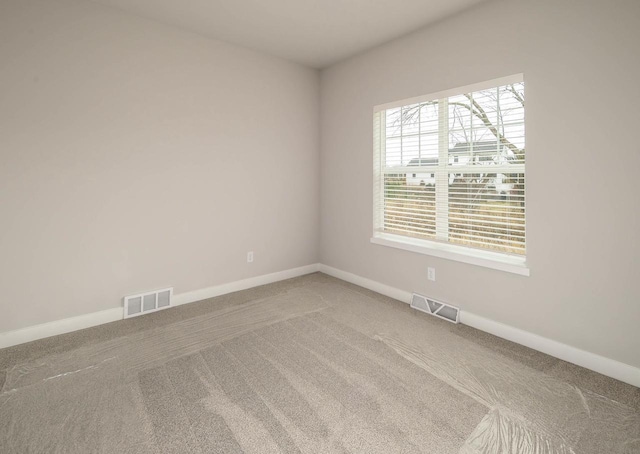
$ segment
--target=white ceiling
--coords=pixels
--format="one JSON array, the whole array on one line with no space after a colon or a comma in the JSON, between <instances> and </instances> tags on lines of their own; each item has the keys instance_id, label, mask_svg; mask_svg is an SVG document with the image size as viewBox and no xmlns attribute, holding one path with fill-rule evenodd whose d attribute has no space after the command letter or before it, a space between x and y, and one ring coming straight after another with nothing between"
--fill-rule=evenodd
<instances>
[{"instance_id":1,"label":"white ceiling","mask_svg":"<svg viewBox=\"0 0 640 454\"><path fill-rule=\"evenodd\" d=\"M362 51L398 37L485 0L93 0L99 3L114 6L129 12L221 40L261 51L316 68L325 67Z\"/></svg>"}]
</instances>

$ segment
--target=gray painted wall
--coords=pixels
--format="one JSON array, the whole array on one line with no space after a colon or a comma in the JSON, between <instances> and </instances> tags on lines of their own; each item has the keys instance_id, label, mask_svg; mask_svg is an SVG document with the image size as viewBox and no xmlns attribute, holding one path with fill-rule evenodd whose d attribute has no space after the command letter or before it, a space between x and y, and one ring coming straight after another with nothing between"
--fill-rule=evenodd
<instances>
[{"instance_id":1,"label":"gray painted wall","mask_svg":"<svg viewBox=\"0 0 640 454\"><path fill-rule=\"evenodd\" d=\"M120 306L123 295L170 286L179 293L318 262L319 220L319 77L316 71L244 49L217 42L89 2L61 0L1 0L0 5L0 284L0 332ZM255 263L246 264L246 251L255 251Z\"/></svg>"},{"instance_id":2,"label":"gray painted wall","mask_svg":"<svg viewBox=\"0 0 640 454\"><path fill-rule=\"evenodd\" d=\"M490 1L428 28L351 59L322 72L321 157L321 263L405 290L415 291L455 304L470 312L635 366L640 366L640 309L639 262L640 202L637 179L640 160L638 125L640 118L640 60L637 53L640 40L640 1L530 1ZM372 106L522 72L525 76L527 97L527 244L530 278L372 244ZM437 282L427 281L427 266L436 267Z\"/></svg>"}]
</instances>

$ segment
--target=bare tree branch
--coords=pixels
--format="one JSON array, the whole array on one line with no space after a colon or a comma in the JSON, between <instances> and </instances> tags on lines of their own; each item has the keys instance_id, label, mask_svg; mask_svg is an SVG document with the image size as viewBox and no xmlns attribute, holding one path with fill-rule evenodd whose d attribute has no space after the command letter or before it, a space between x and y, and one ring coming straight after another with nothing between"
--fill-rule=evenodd
<instances>
[{"instance_id":1,"label":"bare tree branch","mask_svg":"<svg viewBox=\"0 0 640 454\"><path fill-rule=\"evenodd\" d=\"M496 138L499 142L508 147L515 155L519 156L523 152L499 132L497 128L492 124L483 108L473 98L470 94L463 95L468 99L473 106L477 112L473 112L483 123Z\"/></svg>"},{"instance_id":2,"label":"bare tree branch","mask_svg":"<svg viewBox=\"0 0 640 454\"><path fill-rule=\"evenodd\" d=\"M524 159L524 149L520 149L508 139L504 135L490 120L486 112L480 104L469 94L463 95L469 100L469 104L457 101L450 101L449 105L457 106L465 108L473 115L478 118L497 140L497 141L505 146L509 149L520 159ZM403 109L400 117L398 121L405 122L413 122L419 114L421 107L427 105L436 105L439 101L428 101L430 102L420 104L413 108L409 109ZM524 106L524 99L521 93L518 92L512 84L506 88L514 97L516 100Z\"/></svg>"},{"instance_id":3,"label":"bare tree branch","mask_svg":"<svg viewBox=\"0 0 640 454\"><path fill-rule=\"evenodd\" d=\"M506 89L515 97L517 101L519 101L523 108L525 103L524 98L521 93L516 90L513 84L506 86Z\"/></svg>"}]
</instances>

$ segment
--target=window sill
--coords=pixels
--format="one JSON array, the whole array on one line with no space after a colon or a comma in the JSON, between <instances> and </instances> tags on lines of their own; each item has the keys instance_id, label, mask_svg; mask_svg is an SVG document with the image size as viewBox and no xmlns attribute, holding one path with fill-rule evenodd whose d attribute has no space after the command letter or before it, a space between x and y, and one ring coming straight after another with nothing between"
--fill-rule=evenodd
<instances>
[{"instance_id":1,"label":"window sill","mask_svg":"<svg viewBox=\"0 0 640 454\"><path fill-rule=\"evenodd\" d=\"M525 276L530 276L530 271L526 264L525 258L515 257L493 252L477 250L460 246L425 240L409 238L386 233L377 233L370 239L371 243L400 249L418 253L498 270Z\"/></svg>"}]
</instances>

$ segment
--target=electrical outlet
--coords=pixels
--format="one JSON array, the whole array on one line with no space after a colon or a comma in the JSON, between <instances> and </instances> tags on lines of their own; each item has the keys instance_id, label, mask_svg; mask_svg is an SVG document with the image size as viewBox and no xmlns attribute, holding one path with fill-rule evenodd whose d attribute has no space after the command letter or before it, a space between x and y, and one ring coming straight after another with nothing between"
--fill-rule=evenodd
<instances>
[{"instance_id":1,"label":"electrical outlet","mask_svg":"<svg viewBox=\"0 0 640 454\"><path fill-rule=\"evenodd\" d=\"M428 280L433 281L437 280L436 279L436 275L435 268L431 267L428 267Z\"/></svg>"},{"instance_id":2,"label":"electrical outlet","mask_svg":"<svg viewBox=\"0 0 640 454\"><path fill-rule=\"evenodd\" d=\"M252 263L254 260L254 253L255 252L251 251L247 253L247 261L248 263Z\"/></svg>"}]
</instances>

